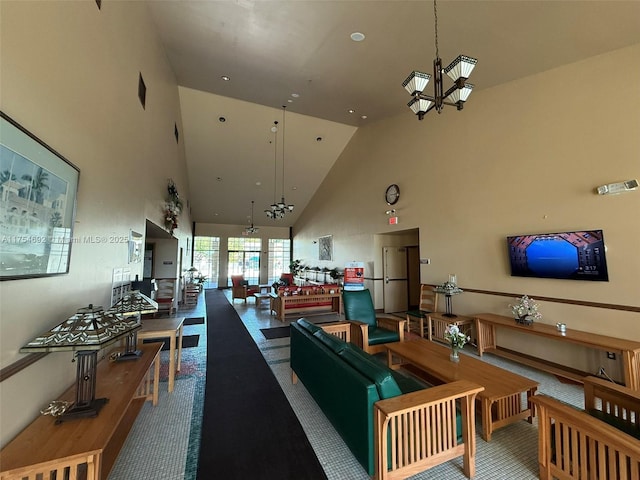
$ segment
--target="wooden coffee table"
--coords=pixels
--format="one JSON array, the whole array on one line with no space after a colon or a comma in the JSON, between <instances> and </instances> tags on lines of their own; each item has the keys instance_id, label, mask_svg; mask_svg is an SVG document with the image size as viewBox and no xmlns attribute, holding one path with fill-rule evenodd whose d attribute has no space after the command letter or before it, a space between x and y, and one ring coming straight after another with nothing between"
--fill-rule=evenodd
<instances>
[{"instance_id":1,"label":"wooden coffee table","mask_svg":"<svg viewBox=\"0 0 640 480\"><path fill-rule=\"evenodd\" d=\"M461 380L472 381L484 387L484 391L476 396L481 403L482 423L482 438L489 442L493 431L522 419L527 419L531 424L534 413L530 400L537 390L539 383L464 354L460 355L460 361L457 363L450 361L450 348L422 339L386 344L389 368L397 368L404 364L411 364L435 380L445 383ZM522 409L521 394L527 393L527 407ZM401 363L393 361L399 358Z\"/></svg>"}]
</instances>

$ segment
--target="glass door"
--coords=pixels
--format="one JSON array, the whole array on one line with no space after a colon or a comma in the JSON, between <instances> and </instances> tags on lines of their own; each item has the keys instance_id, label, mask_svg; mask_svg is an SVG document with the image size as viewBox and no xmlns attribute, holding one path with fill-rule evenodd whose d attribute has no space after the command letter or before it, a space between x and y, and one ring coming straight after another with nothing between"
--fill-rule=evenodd
<instances>
[{"instance_id":1,"label":"glass door","mask_svg":"<svg viewBox=\"0 0 640 480\"><path fill-rule=\"evenodd\" d=\"M228 261L228 285L231 285L231 275L243 275L245 280L251 285L258 285L260 274L260 253L261 243L260 239L229 238Z\"/></svg>"}]
</instances>

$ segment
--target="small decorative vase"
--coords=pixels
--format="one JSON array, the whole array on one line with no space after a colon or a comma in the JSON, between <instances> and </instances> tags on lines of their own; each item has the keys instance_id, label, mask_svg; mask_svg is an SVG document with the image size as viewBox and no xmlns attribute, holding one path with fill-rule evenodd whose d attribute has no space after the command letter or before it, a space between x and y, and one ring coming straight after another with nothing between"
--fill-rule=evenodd
<instances>
[{"instance_id":1,"label":"small decorative vase","mask_svg":"<svg viewBox=\"0 0 640 480\"><path fill-rule=\"evenodd\" d=\"M450 354L450 360L453 362L458 363L459 361L459 349L457 348L452 347L452 350Z\"/></svg>"},{"instance_id":2,"label":"small decorative vase","mask_svg":"<svg viewBox=\"0 0 640 480\"><path fill-rule=\"evenodd\" d=\"M529 326L533 324L533 320L530 315L525 315L515 319L516 323L523 325Z\"/></svg>"}]
</instances>

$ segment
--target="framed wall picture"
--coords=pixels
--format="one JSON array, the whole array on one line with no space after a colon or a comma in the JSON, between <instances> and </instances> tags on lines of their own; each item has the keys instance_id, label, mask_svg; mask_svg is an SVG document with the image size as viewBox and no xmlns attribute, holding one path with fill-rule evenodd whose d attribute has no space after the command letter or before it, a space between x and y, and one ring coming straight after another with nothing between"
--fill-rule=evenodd
<instances>
[{"instance_id":1,"label":"framed wall picture","mask_svg":"<svg viewBox=\"0 0 640 480\"><path fill-rule=\"evenodd\" d=\"M143 234L130 230L129 249L129 263L140 263L142 259L143 241Z\"/></svg>"},{"instance_id":2,"label":"framed wall picture","mask_svg":"<svg viewBox=\"0 0 640 480\"><path fill-rule=\"evenodd\" d=\"M76 200L80 171L65 158L5 114L0 111L0 280L8 280L67 274L69 269L76 205Z\"/></svg>"},{"instance_id":3,"label":"framed wall picture","mask_svg":"<svg viewBox=\"0 0 640 480\"><path fill-rule=\"evenodd\" d=\"M327 260L331 261L333 258L333 251L332 238L331 234L326 236L320 237L318 242L319 248L319 260Z\"/></svg>"}]
</instances>

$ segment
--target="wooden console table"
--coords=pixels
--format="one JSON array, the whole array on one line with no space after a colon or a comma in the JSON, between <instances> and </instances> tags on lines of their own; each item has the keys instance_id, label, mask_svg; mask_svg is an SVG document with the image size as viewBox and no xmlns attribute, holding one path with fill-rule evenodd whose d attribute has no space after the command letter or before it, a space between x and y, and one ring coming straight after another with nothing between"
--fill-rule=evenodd
<instances>
[{"instance_id":1,"label":"wooden console table","mask_svg":"<svg viewBox=\"0 0 640 480\"><path fill-rule=\"evenodd\" d=\"M157 394L158 388L160 343L140 345L143 354L136 360L113 362L105 359L98 364L96 379L96 397L109 399L96 417L72 420L56 425L52 416L39 416L0 451L0 480L44 479L55 478L60 479L85 477L89 480L106 480L134 421L146 400L153 398L150 389L150 367L154 364L153 394ZM59 399L70 401L75 400L75 386L65 392Z\"/></svg>"},{"instance_id":2,"label":"wooden console table","mask_svg":"<svg viewBox=\"0 0 640 480\"><path fill-rule=\"evenodd\" d=\"M475 314L478 353L481 357L486 350L499 355L556 374L579 381L583 380L580 376L558 368L549 369L549 364L531 358L499 350L496 341L496 328L506 328L518 331L522 333L536 335L564 342L572 343L599 350L617 353L621 355L624 372L624 381L626 386L634 390L640 390L640 342L611 337L567 328L566 332L562 333L553 325L537 323L527 326L517 324L513 318L489 313Z\"/></svg>"}]
</instances>

